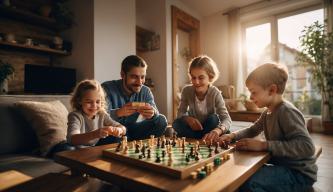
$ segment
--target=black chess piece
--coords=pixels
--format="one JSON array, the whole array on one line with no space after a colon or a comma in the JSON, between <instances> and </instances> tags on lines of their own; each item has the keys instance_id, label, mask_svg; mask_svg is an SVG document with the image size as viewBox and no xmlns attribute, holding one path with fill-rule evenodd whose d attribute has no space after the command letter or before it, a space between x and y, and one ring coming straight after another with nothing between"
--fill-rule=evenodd
<instances>
[{"instance_id":1,"label":"black chess piece","mask_svg":"<svg viewBox=\"0 0 333 192\"><path fill-rule=\"evenodd\" d=\"M121 141L120 141L117 146L116 148L116 152L119 152L121 147L121 143L122 145Z\"/></svg>"},{"instance_id":2,"label":"black chess piece","mask_svg":"<svg viewBox=\"0 0 333 192\"><path fill-rule=\"evenodd\" d=\"M190 158L188 154L187 153L185 158L186 162L189 162L190 160Z\"/></svg>"},{"instance_id":3,"label":"black chess piece","mask_svg":"<svg viewBox=\"0 0 333 192\"><path fill-rule=\"evenodd\" d=\"M166 153L165 150L162 150L162 158L164 158Z\"/></svg>"},{"instance_id":4,"label":"black chess piece","mask_svg":"<svg viewBox=\"0 0 333 192\"><path fill-rule=\"evenodd\" d=\"M147 158L150 159L151 157L151 151L148 147L147 152Z\"/></svg>"},{"instance_id":5,"label":"black chess piece","mask_svg":"<svg viewBox=\"0 0 333 192\"><path fill-rule=\"evenodd\" d=\"M217 144L215 147L215 149L214 153L217 154L219 153L218 146Z\"/></svg>"},{"instance_id":6,"label":"black chess piece","mask_svg":"<svg viewBox=\"0 0 333 192\"><path fill-rule=\"evenodd\" d=\"M140 145L138 144L136 144L135 147L135 153L139 153L140 152L139 147L140 149Z\"/></svg>"},{"instance_id":7,"label":"black chess piece","mask_svg":"<svg viewBox=\"0 0 333 192\"><path fill-rule=\"evenodd\" d=\"M160 157L158 156L156 156L156 160L155 161L156 163L160 163L161 161Z\"/></svg>"}]
</instances>

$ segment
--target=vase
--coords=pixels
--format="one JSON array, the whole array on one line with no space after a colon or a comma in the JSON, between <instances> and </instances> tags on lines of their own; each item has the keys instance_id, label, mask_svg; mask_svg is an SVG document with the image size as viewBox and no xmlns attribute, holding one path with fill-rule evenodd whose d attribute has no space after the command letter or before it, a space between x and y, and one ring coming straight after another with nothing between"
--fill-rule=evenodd
<instances>
[{"instance_id":1,"label":"vase","mask_svg":"<svg viewBox=\"0 0 333 192\"><path fill-rule=\"evenodd\" d=\"M0 95L6 94L8 91L8 84L7 80L5 80L1 83L0 84Z\"/></svg>"}]
</instances>

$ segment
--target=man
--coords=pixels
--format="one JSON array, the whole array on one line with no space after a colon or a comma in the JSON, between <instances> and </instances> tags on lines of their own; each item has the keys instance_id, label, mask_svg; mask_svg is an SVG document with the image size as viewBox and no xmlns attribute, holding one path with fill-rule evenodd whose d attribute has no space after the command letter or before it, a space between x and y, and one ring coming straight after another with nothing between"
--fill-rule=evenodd
<instances>
[{"instance_id":1,"label":"man","mask_svg":"<svg viewBox=\"0 0 333 192\"><path fill-rule=\"evenodd\" d=\"M129 140L133 140L149 138L150 135L161 136L164 132L167 125L167 121L164 115L160 114L156 106L152 93L148 87L144 85L147 67L146 62L138 56L132 55L127 57L122 61L121 74L121 80L106 81L102 85L106 93L109 106L109 113L113 119L119 122L127 128L127 135Z\"/></svg>"}]
</instances>

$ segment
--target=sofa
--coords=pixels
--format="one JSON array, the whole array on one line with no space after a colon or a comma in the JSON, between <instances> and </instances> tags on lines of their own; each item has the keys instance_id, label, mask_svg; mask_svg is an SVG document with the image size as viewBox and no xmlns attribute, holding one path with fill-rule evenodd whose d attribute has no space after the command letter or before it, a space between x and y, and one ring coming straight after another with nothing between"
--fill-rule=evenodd
<instances>
[{"instance_id":1,"label":"sofa","mask_svg":"<svg viewBox=\"0 0 333 192\"><path fill-rule=\"evenodd\" d=\"M37 177L52 172L63 172L68 170L68 168L57 163L56 163L51 159L40 153L40 141L38 136L30 121L26 117L27 114L24 114L17 104L23 101L29 101L48 102L56 100L61 102L66 109L61 110L69 110L70 106L69 102L70 96L66 95L49 96L43 95L0 95L0 172L11 170L15 170L30 176L33 177ZM26 112L30 115L33 112ZM67 127L63 127L64 131Z\"/></svg>"}]
</instances>

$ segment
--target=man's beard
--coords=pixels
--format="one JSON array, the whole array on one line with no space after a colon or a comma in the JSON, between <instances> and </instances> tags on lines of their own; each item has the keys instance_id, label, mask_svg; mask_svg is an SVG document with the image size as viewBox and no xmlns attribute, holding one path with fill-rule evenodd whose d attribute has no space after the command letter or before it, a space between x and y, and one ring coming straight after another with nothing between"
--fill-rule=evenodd
<instances>
[{"instance_id":1,"label":"man's beard","mask_svg":"<svg viewBox=\"0 0 333 192\"><path fill-rule=\"evenodd\" d=\"M133 86L137 84L128 84L127 82L127 78L125 78L125 85L127 89L128 90L132 93L129 94L136 93L140 92L142 85L135 86ZM135 89L134 87L139 87L139 89Z\"/></svg>"}]
</instances>

